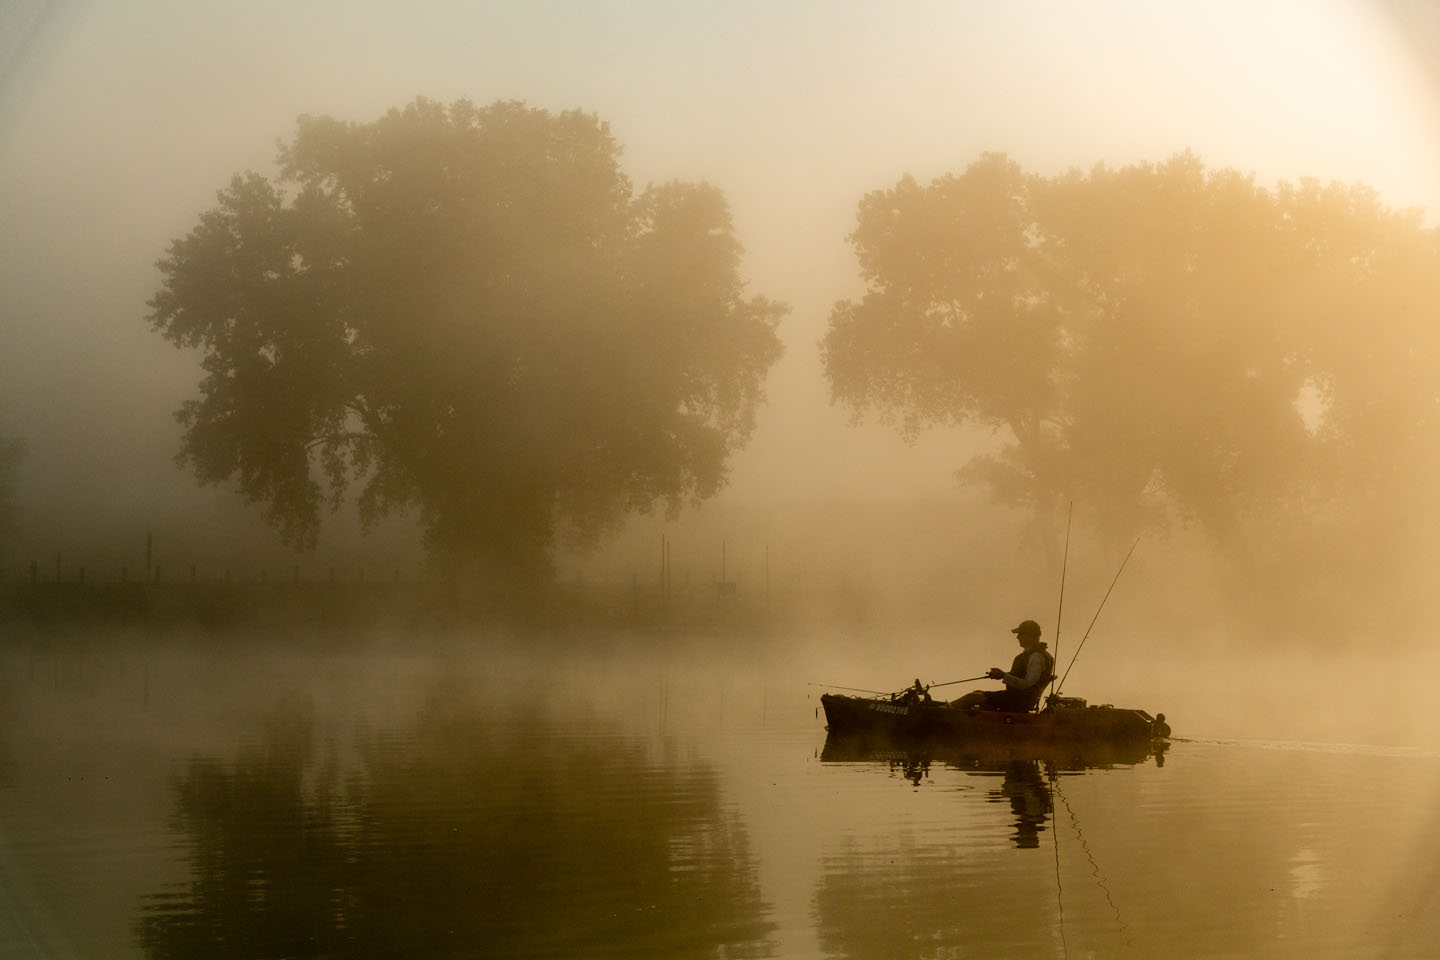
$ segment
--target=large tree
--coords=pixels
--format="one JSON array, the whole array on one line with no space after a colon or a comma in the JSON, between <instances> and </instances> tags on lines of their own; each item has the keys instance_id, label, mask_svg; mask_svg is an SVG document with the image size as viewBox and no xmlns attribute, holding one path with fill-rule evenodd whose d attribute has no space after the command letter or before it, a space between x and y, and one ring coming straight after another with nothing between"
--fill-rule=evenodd
<instances>
[{"instance_id":1,"label":"large tree","mask_svg":"<svg viewBox=\"0 0 1440 960\"><path fill-rule=\"evenodd\" d=\"M856 230L851 237L868 290L862 300L837 303L821 347L832 396L859 414L872 409L911 437L930 425L976 423L1006 430L1013 440L1003 464L993 463L992 487L999 498L1046 505L1060 479L1055 463L1061 407L1057 378L1070 283L1057 275L1049 251L1032 236L1031 190L1036 180L1002 155L990 153L959 176L948 175L924 187L907 175L893 189L870 192L860 203ZM1024 485L997 476L1001 471L1025 476Z\"/></svg>"},{"instance_id":2,"label":"large tree","mask_svg":"<svg viewBox=\"0 0 1440 960\"><path fill-rule=\"evenodd\" d=\"M181 458L205 483L232 479L295 547L314 546L323 506L340 504L353 484L366 521L398 509L418 508L433 562L501 584L544 582L559 531L591 540L630 511L699 501L724 485L728 458L750 435L765 375L782 350L775 332L783 306L743 291L739 249L724 198L714 187L674 182L633 191L607 125L580 111L554 114L515 103L441 105L422 98L369 124L302 116L294 140L281 147L279 177L236 176L190 234L173 242L159 265L164 284L151 301L151 325L175 344L203 350L201 393L177 414L185 429Z\"/></svg>"},{"instance_id":3,"label":"large tree","mask_svg":"<svg viewBox=\"0 0 1440 960\"><path fill-rule=\"evenodd\" d=\"M980 424L996 430L998 447L966 463L961 476L987 485L1000 500L1032 506L1044 531L1064 501L1071 498L1115 542L1124 543L1140 529L1178 517L1197 523L1228 550L1274 552L1279 528L1286 527L1292 561L1317 530L1331 529L1335 545L1379 544L1429 502L1425 492L1440 476L1440 383L1425 370L1440 344L1440 244L1417 212L1388 210L1368 188L1303 182L1268 190L1234 170L1208 170L1188 152L1163 162L1044 177L1026 173L1002 155L986 155L966 170L922 186L910 178L864 197L851 238L869 292L835 307L821 347L833 396L856 412L877 411L911 433L933 424Z\"/></svg>"}]
</instances>

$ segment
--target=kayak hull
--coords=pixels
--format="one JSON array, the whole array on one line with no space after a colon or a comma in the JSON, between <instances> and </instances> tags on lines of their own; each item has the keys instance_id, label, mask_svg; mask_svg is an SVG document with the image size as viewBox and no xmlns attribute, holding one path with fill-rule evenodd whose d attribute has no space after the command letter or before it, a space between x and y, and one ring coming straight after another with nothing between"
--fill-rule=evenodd
<instances>
[{"instance_id":1,"label":"kayak hull","mask_svg":"<svg viewBox=\"0 0 1440 960\"><path fill-rule=\"evenodd\" d=\"M974 743L1028 743L1064 745L1145 744L1170 736L1162 715L1155 717L1142 710L1105 706L1086 706L1083 701L1067 699L1037 712L1013 712L953 707L946 703L913 697L859 697L827 693L820 697L830 734L836 738L904 742L924 741L955 744Z\"/></svg>"}]
</instances>

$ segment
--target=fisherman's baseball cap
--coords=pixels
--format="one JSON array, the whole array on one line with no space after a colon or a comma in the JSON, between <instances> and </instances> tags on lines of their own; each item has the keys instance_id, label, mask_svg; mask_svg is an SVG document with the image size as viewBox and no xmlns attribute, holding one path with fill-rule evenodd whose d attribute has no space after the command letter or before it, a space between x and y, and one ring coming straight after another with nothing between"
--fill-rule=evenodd
<instances>
[{"instance_id":1,"label":"fisherman's baseball cap","mask_svg":"<svg viewBox=\"0 0 1440 960\"><path fill-rule=\"evenodd\" d=\"M1011 632L1019 636L1040 636L1042 632L1039 624L1035 621L1027 619L1021 622L1017 627L1013 628Z\"/></svg>"}]
</instances>

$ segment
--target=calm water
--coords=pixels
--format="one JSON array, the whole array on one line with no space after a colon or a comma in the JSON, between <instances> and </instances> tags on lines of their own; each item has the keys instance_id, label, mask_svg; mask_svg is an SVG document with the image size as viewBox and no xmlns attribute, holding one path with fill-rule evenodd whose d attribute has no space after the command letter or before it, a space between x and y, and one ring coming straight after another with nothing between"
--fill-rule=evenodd
<instances>
[{"instance_id":1,"label":"calm water","mask_svg":"<svg viewBox=\"0 0 1440 960\"><path fill-rule=\"evenodd\" d=\"M523 657L397 654L212 654L170 646L127 654L93 644L14 650L0 659L0 957L857 957L1440 957L1440 756L1412 751L1255 742L1179 741L1160 757L877 756L827 745L813 690L770 671L724 670L612 657L538 666Z\"/></svg>"}]
</instances>

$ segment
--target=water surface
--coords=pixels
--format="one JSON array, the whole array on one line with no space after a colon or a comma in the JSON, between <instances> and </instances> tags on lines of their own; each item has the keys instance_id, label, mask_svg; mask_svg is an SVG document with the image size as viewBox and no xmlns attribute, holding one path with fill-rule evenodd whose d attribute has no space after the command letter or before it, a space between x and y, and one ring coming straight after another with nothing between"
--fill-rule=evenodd
<instances>
[{"instance_id":1,"label":"water surface","mask_svg":"<svg viewBox=\"0 0 1440 960\"><path fill-rule=\"evenodd\" d=\"M478 652L217 650L206 645L66 643L10 651L4 658L0 773L0 957L915 957L1114 956L1429 957L1439 953L1440 758L1424 751L1182 738L1159 756L1043 756L853 750L827 743L814 690L774 669L725 667L694 655L543 658Z\"/></svg>"}]
</instances>

